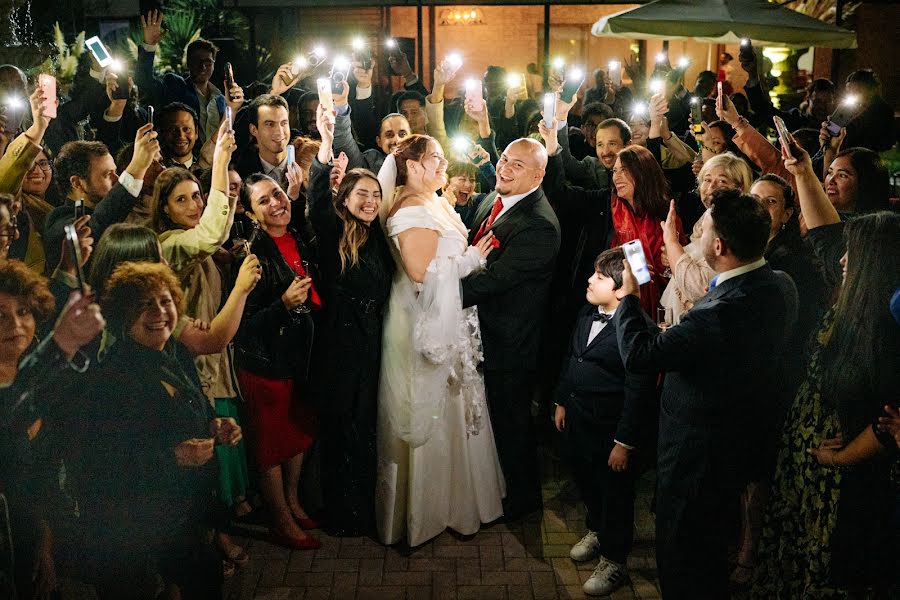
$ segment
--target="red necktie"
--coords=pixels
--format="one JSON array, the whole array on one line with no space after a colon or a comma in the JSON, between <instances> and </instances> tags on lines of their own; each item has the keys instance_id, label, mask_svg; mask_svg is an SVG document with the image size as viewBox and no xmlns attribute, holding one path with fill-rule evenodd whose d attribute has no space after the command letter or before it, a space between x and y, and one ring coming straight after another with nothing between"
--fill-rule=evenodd
<instances>
[{"instance_id":1,"label":"red necktie","mask_svg":"<svg viewBox=\"0 0 900 600\"><path fill-rule=\"evenodd\" d=\"M503 199L499 196L497 196L493 204L491 212L489 216L482 224L473 240L472 245L476 245L489 229L503 208Z\"/></svg>"}]
</instances>

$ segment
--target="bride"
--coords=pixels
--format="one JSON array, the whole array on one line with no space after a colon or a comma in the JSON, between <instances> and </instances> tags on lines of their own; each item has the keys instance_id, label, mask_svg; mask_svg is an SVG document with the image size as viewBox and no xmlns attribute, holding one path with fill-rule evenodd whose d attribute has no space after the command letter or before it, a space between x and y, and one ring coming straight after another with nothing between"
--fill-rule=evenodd
<instances>
[{"instance_id":1,"label":"bride","mask_svg":"<svg viewBox=\"0 0 900 600\"><path fill-rule=\"evenodd\" d=\"M383 350L379 389L378 424L378 482L376 492L376 517L380 540L387 544L399 542L405 533L409 546L421 545L449 527L463 535L475 534L483 523L500 518L505 487L486 404L483 377L475 370L482 357L479 324L475 308L462 309L459 279L484 268L486 257L493 248L488 235L476 246L468 246L466 229L453 207L434 192L447 183L447 163L440 145L430 136L413 135L403 140L386 160L378 176L383 190L382 223L391 241L392 254L402 269L396 270L384 325Z\"/></svg>"}]
</instances>

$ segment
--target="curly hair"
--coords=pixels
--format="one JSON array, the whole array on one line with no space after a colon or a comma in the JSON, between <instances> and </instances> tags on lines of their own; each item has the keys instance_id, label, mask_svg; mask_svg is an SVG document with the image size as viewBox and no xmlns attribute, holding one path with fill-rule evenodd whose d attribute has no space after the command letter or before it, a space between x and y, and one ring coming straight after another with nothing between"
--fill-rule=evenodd
<instances>
[{"instance_id":1,"label":"curly hair","mask_svg":"<svg viewBox=\"0 0 900 600\"><path fill-rule=\"evenodd\" d=\"M171 268L164 264L144 262L124 262L117 267L107 281L101 303L103 314L111 331L118 337L128 330L140 316L142 301L151 294L166 289L170 292L179 315L184 309L184 293L178 280Z\"/></svg>"},{"instance_id":2,"label":"curly hair","mask_svg":"<svg viewBox=\"0 0 900 600\"><path fill-rule=\"evenodd\" d=\"M23 262L13 259L0 259L0 294L8 294L23 303L31 313L38 324L42 324L46 322L54 315L56 306L54 297L49 289L47 279L29 269Z\"/></svg>"}]
</instances>

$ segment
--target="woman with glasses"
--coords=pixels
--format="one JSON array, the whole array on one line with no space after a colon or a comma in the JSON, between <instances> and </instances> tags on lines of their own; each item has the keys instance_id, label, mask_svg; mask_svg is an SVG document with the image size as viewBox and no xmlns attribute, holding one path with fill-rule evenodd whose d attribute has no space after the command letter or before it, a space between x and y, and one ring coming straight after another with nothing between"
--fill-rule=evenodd
<instances>
[{"instance_id":1,"label":"woman with glasses","mask_svg":"<svg viewBox=\"0 0 900 600\"><path fill-rule=\"evenodd\" d=\"M53 180L53 174L52 163L49 157L49 150L41 149L32 165L25 175L20 192L23 207L28 214L31 221L35 226L38 232L43 233L44 225L47 216L55 206L48 197L48 190Z\"/></svg>"}]
</instances>

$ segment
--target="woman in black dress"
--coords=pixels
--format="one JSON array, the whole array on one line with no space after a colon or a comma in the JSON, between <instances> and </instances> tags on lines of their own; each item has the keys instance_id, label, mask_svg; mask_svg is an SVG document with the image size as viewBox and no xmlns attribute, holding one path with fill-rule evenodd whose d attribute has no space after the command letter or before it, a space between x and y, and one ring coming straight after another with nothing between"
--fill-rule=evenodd
<instances>
[{"instance_id":1,"label":"woman in black dress","mask_svg":"<svg viewBox=\"0 0 900 600\"><path fill-rule=\"evenodd\" d=\"M312 371L320 403L323 496L327 519L326 526L333 534L353 536L368 534L374 531L374 496L376 465L376 418L383 310L389 295L394 265L387 242L377 220L381 199L381 187L374 174L364 169L353 169L346 174L335 197L330 186L334 117L319 106L316 122L323 142L311 168L309 192L309 218L318 240L320 256L319 286L324 308L313 359L319 366Z\"/></svg>"}]
</instances>

